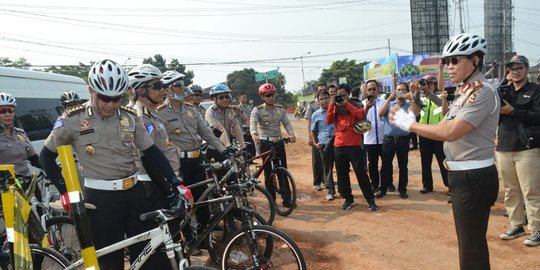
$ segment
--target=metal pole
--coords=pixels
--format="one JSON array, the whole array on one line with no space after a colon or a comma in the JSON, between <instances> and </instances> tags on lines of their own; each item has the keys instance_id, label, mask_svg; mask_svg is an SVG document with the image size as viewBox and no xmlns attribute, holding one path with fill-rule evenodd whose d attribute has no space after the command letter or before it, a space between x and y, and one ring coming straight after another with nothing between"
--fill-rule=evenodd
<instances>
[{"instance_id":1,"label":"metal pole","mask_svg":"<svg viewBox=\"0 0 540 270\"><path fill-rule=\"evenodd\" d=\"M305 90L305 78L304 73L303 60L303 56L300 57L301 63L302 77L303 81L302 82L302 92L304 96Z\"/></svg>"}]
</instances>

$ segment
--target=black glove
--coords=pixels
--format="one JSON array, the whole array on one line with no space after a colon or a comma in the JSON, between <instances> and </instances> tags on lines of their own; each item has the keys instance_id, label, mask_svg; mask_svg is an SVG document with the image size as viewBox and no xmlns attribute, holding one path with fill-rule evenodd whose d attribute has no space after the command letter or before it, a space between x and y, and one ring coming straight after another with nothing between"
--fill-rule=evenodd
<instances>
[{"instance_id":1,"label":"black glove","mask_svg":"<svg viewBox=\"0 0 540 270\"><path fill-rule=\"evenodd\" d=\"M234 148L232 147L227 147L222 153L223 155L227 157L232 156L234 156L236 152Z\"/></svg>"}]
</instances>

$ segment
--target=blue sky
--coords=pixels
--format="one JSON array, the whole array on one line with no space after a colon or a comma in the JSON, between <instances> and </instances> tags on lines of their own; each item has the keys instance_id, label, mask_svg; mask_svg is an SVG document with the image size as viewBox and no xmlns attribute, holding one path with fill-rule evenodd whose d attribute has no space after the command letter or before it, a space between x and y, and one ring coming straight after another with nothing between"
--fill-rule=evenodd
<instances>
[{"instance_id":1,"label":"blue sky","mask_svg":"<svg viewBox=\"0 0 540 270\"><path fill-rule=\"evenodd\" d=\"M10 1L0 0L0 39L1 57L17 58L24 57L34 65L55 65L85 63L105 58L132 65L141 63L143 58L159 53L168 59L177 58L195 73L195 82L206 87L225 80L227 74L240 69L252 67L259 71L278 69L287 77L286 89L293 90L301 89L302 81L300 56L302 56L305 80L317 79L321 71L334 61L346 58L361 61L369 61L387 55L390 41L390 52L402 55L411 54L412 49L409 1L399 0L352 0L348 1L306 0L243 1L239 0L185 0L171 1L157 0L145 3L138 1L45 1L30 0ZM526 55L533 65L540 60L540 8L534 0L515 0L514 5L514 45L517 52ZM464 5L466 15L465 30L483 34L483 0L465 0ZM449 12L453 29L458 29L457 13L451 5Z\"/></svg>"}]
</instances>

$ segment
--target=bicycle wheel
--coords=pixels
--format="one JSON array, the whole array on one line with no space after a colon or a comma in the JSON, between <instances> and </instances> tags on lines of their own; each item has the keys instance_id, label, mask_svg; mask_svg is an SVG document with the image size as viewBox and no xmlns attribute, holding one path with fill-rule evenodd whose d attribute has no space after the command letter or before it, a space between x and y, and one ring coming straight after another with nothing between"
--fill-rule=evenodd
<instances>
[{"instance_id":1,"label":"bicycle wheel","mask_svg":"<svg viewBox=\"0 0 540 270\"><path fill-rule=\"evenodd\" d=\"M207 242L207 249L210 256L217 264L220 264L226 241L228 237L238 230L242 228L242 215L246 213L240 209L235 209L221 220L218 223L208 235ZM250 222L254 225L266 225L264 218L254 211L253 216L253 220Z\"/></svg>"},{"instance_id":2,"label":"bicycle wheel","mask_svg":"<svg viewBox=\"0 0 540 270\"><path fill-rule=\"evenodd\" d=\"M306 265L304 257L301 251L292 238L285 233L273 227L272 226L254 226L252 230L247 233L241 230L234 233L227 242L224 252L222 263L222 269L232 270L247 269L273 269L296 270L302 270L306 269Z\"/></svg>"},{"instance_id":3,"label":"bicycle wheel","mask_svg":"<svg viewBox=\"0 0 540 270\"><path fill-rule=\"evenodd\" d=\"M48 248L41 247L32 243L30 246L31 254L32 254L33 268L35 270L55 270L64 269L68 267L70 263L67 259L58 252L52 249Z\"/></svg>"},{"instance_id":4,"label":"bicycle wheel","mask_svg":"<svg viewBox=\"0 0 540 270\"><path fill-rule=\"evenodd\" d=\"M253 189L247 193L248 206L257 212L265 221L265 225L272 225L274 220L276 211L276 207L273 199L269 192L263 187L259 185L255 185Z\"/></svg>"},{"instance_id":5,"label":"bicycle wheel","mask_svg":"<svg viewBox=\"0 0 540 270\"><path fill-rule=\"evenodd\" d=\"M80 244L78 239L76 227L73 219L67 216L57 216L46 220L46 229L48 233L49 242L54 249L59 252L71 262L75 262L82 257Z\"/></svg>"},{"instance_id":6,"label":"bicycle wheel","mask_svg":"<svg viewBox=\"0 0 540 270\"><path fill-rule=\"evenodd\" d=\"M271 180L275 190L280 196L276 195L275 206L277 214L281 216L287 216L292 213L292 212L296 206L297 198L297 192L295 182L291 174L286 168L282 167L278 167L274 169L271 175Z\"/></svg>"}]
</instances>

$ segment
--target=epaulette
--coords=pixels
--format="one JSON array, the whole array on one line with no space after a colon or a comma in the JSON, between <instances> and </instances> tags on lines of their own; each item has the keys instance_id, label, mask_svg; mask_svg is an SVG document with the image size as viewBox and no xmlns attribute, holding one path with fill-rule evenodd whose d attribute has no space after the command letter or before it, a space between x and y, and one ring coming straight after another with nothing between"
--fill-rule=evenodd
<instances>
[{"instance_id":1,"label":"epaulette","mask_svg":"<svg viewBox=\"0 0 540 270\"><path fill-rule=\"evenodd\" d=\"M166 105L168 104L163 103L161 104L156 107L156 111L160 111L168 106Z\"/></svg>"},{"instance_id":2,"label":"epaulette","mask_svg":"<svg viewBox=\"0 0 540 270\"><path fill-rule=\"evenodd\" d=\"M124 111L132 114L137 115L137 111L136 109L125 106L120 106L120 109Z\"/></svg>"},{"instance_id":3,"label":"epaulette","mask_svg":"<svg viewBox=\"0 0 540 270\"><path fill-rule=\"evenodd\" d=\"M229 107L231 108L237 112L242 113L240 112L244 112L243 111L240 107L236 105L233 105Z\"/></svg>"},{"instance_id":4,"label":"epaulette","mask_svg":"<svg viewBox=\"0 0 540 270\"><path fill-rule=\"evenodd\" d=\"M218 108L215 104L211 106L208 108L211 110L217 110Z\"/></svg>"},{"instance_id":5,"label":"epaulette","mask_svg":"<svg viewBox=\"0 0 540 270\"><path fill-rule=\"evenodd\" d=\"M191 108L195 109L194 105L190 103L184 102L184 103L187 107L191 107Z\"/></svg>"},{"instance_id":6,"label":"epaulette","mask_svg":"<svg viewBox=\"0 0 540 270\"><path fill-rule=\"evenodd\" d=\"M278 104L275 104L274 106L279 108L283 108L283 106Z\"/></svg>"},{"instance_id":7,"label":"epaulette","mask_svg":"<svg viewBox=\"0 0 540 270\"><path fill-rule=\"evenodd\" d=\"M257 109L263 109L264 108L264 104L260 104L262 105L257 106Z\"/></svg>"},{"instance_id":8,"label":"epaulette","mask_svg":"<svg viewBox=\"0 0 540 270\"><path fill-rule=\"evenodd\" d=\"M65 110L66 115L69 117L81 112L85 110L85 107L81 105L77 105L69 108Z\"/></svg>"},{"instance_id":9,"label":"epaulette","mask_svg":"<svg viewBox=\"0 0 540 270\"><path fill-rule=\"evenodd\" d=\"M147 116L149 118L157 118L157 116L151 111L146 107L143 107L143 115Z\"/></svg>"},{"instance_id":10,"label":"epaulette","mask_svg":"<svg viewBox=\"0 0 540 270\"><path fill-rule=\"evenodd\" d=\"M484 83L480 80L476 80L478 81L474 81L473 84L473 88L476 89L482 87L483 87Z\"/></svg>"},{"instance_id":11,"label":"epaulette","mask_svg":"<svg viewBox=\"0 0 540 270\"><path fill-rule=\"evenodd\" d=\"M15 130L21 133L26 134L26 133L22 128L14 127Z\"/></svg>"}]
</instances>

